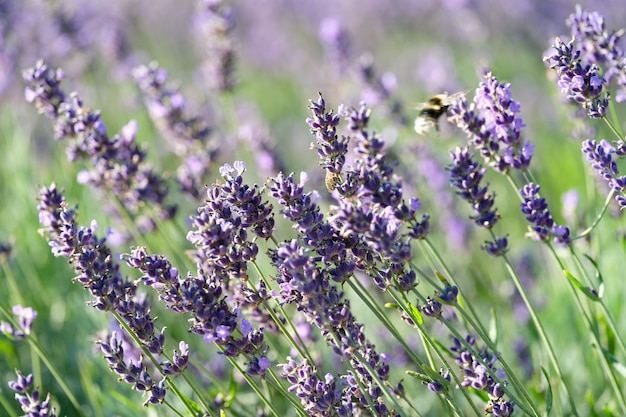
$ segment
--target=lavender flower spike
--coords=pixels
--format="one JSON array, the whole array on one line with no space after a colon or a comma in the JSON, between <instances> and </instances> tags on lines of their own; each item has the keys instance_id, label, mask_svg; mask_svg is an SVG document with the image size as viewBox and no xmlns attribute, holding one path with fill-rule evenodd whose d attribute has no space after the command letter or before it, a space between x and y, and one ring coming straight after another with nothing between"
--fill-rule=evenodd
<instances>
[{"instance_id":1,"label":"lavender flower spike","mask_svg":"<svg viewBox=\"0 0 626 417\"><path fill-rule=\"evenodd\" d=\"M522 141L521 132L525 125L519 114L521 110L519 103L513 100L509 83L501 83L491 72L485 71L485 79L476 90L476 94L473 103L469 104L464 96L449 107L449 120L467 133L471 144L479 151L485 162L498 171L505 173L512 169L524 171L529 167L533 153L533 146L528 142Z\"/></svg>"},{"instance_id":2,"label":"lavender flower spike","mask_svg":"<svg viewBox=\"0 0 626 417\"><path fill-rule=\"evenodd\" d=\"M613 147L608 141L602 139L599 143L594 140L589 139L582 142L582 150L591 165L603 179L607 181L609 185L615 192L620 193L615 198L621 209L626 208L626 176L620 176L618 166L615 160L613 160L613 154L623 158L626 154L626 147L620 143L617 148Z\"/></svg>"},{"instance_id":3,"label":"lavender flower spike","mask_svg":"<svg viewBox=\"0 0 626 417\"><path fill-rule=\"evenodd\" d=\"M618 46L620 40L624 33L624 29L607 31L603 16L596 12L588 12L577 5L574 13L566 20L571 29L571 34L577 45L576 49L581 51L581 58L583 62L600 66L604 69L603 74L607 84L615 81L618 87L615 99L619 102L626 101L626 64L624 51Z\"/></svg>"},{"instance_id":4,"label":"lavender flower spike","mask_svg":"<svg viewBox=\"0 0 626 417\"><path fill-rule=\"evenodd\" d=\"M17 317L18 319L19 328L14 329L9 322L0 321L0 333L3 333L16 339L23 339L31 333L32 325L38 313L30 307L24 307L20 304L13 306L12 311Z\"/></svg>"},{"instance_id":5,"label":"lavender flower spike","mask_svg":"<svg viewBox=\"0 0 626 417\"><path fill-rule=\"evenodd\" d=\"M50 407L51 397L49 393L47 395L44 401L41 401L41 396L38 388L33 388L33 383L34 379L32 373L24 377L19 370L16 370L17 380L8 382L8 386L14 391L16 392L15 397L21 405L22 411L26 413L25 416L32 417L56 417L56 413L55 409Z\"/></svg>"},{"instance_id":6,"label":"lavender flower spike","mask_svg":"<svg viewBox=\"0 0 626 417\"><path fill-rule=\"evenodd\" d=\"M600 73L600 68L594 63L586 63L581 60L581 50L574 48L574 38L566 44L557 37L553 46L556 52L552 55L543 59L548 62L550 69L554 69L559 76L558 85L569 101L578 103L588 112L588 116L592 118L601 118L605 116L608 105L608 92L602 97L606 82Z\"/></svg>"},{"instance_id":7,"label":"lavender flower spike","mask_svg":"<svg viewBox=\"0 0 626 417\"><path fill-rule=\"evenodd\" d=\"M540 185L532 183L528 183L519 191L524 199L521 204L521 208L527 219L531 224L532 232L532 236L542 241L549 241L552 237L557 243L566 244L571 243L570 232L568 228L555 223L548 208L548 205L545 199L539 196Z\"/></svg>"}]
</instances>

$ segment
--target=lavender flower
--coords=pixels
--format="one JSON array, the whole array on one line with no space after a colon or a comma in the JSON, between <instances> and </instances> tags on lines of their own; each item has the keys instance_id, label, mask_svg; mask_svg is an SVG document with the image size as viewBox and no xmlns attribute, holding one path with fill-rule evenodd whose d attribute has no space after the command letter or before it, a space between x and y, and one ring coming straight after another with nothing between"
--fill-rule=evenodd
<instances>
[{"instance_id":1,"label":"lavender flower","mask_svg":"<svg viewBox=\"0 0 626 417\"><path fill-rule=\"evenodd\" d=\"M155 382L141 356L138 361L127 360L121 339L113 332L107 341L102 340L97 342L98 343L110 369L120 375L120 380L132 385L134 390L144 393L149 393L149 398L145 401L143 405L163 403L165 396L165 377L158 382Z\"/></svg>"},{"instance_id":2,"label":"lavender flower","mask_svg":"<svg viewBox=\"0 0 626 417\"><path fill-rule=\"evenodd\" d=\"M245 354L251 356L247 373L263 375L269 365L264 355L263 329L253 331L247 320L241 318L238 310L229 307L219 274L205 275L201 268L198 272L198 277L189 276L182 278L177 271L165 257L157 255L149 255L144 247L133 248L132 253L122 256L127 264L143 273L141 279L145 284L154 288L159 294L159 299L165 302L166 307L178 313L191 315L189 331L202 336L206 343L216 343L226 356L233 357ZM181 353L175 353L174 362L164 365L164 373L169 374L185 368L187 361L186 357L187 347L181 343L180 347ZM237 337L236 328L239 328L241 337Z\"/></svg>"},{"instance_id":3,"label":"lavender flower","mask_svg":"<svg viewBox=\"0 0 626 417\"><path fill-rule=\"evenodd\" d=\"M167 85L167 72L154 62L147 66L137 66L132 72L135 82L142 91L146 106L152 119L168 140L168 144L178 156L182 157L182 162L177 171L177 178L183 192L187 193L195 199L199 198L204 183L218 153L218 145L210 138L211 130L206 121L198 116L193 117L186 114L185 99L181 93Z\"/></svg>"},{"instance_id":4,"label":"lavender flower","mask_svg":"<svg viewBox=\"0 0 626 417\"><path fill-rule=\"evenodd\" d=\"M463 372L463 380L460 384L465 387L471 387L477 390L487 393L489 400L484 412L494 414L494 416L505 417L511 416L514 410L514 404L504 398L505 393L502 387L502 383L495 381L487 370L497 373L499 378L504 378L503 370L497 370L493 367L497 359L494 354L483 348L479 353L480 360L477 359L471 351L462 344L460 340L455 337L451 337L454 345L449 350L455 354L455 361L460 367ZM475 342L474 338L468 335L464 341L471 346L474 346Z\"/></svg>"},{"instance_id":5,"label":"lavender flower","mask_svg":"<svg viewBox=\"0 0 626 417\"><path fill-rule=\"evenodd\" d=\"M24 307L18 304L12 307L12 312L17 316L19 328L14 328L10 323L2 321L0 323L0 332L15 339L23 339L31 333L32 325L38 313L30 307Z\"/></svg>"},{"instance_id":6,"label":"lavender flower","mask_svg":"<svg viewBox=\"0 0 626 417\"><path fill-rule=\"evenodd\" d=\"M323 169L332 174L341 174L346 159L346 155L348 148L348 138L342 137L340 140L337 135L337 127L340 121L340 115L333 115L332 110L326 113L326 104L321 94L317 101L310 101L310 108L314 116L306 120L310 127L312 132L316 139L316 147L319 157L321 158L320 165Z\"/></svg>"},{"instance_id":7,"label":"lavender flower","mask_svg":"<svg viewBox=\"0 0 626 417\"><path fill-rule=\"evenodd\" d=\"M403 290L414 286L405 279L411 276L404 270L411 257L411 239L424 237L429 225L427 215L423 216L421 222L415 217L420 202L414 197L407 203L403 198L401 181L395 174L384 153L384 142L375 135L367 131L370 112L363 103L360 108L345 112L348 127L353 134L350 138L356 141L355 153L360 156L346 172L345 181L337 186L339 206L331 218L331 223L339 232L342 237L357 240L358 254L357 258L368 259L368 262L361 262L358 267L369 271L378 286L383 289L398 282L404 282L396 288ZM326 155L330 154L330 150L341 147L342 151L337 159L344 165L348 138L337 139L336 130L339 120L333 116L332 111L325 112L325 104L320 96L320 101L312 107L314 118L307 120L318 140L318 153L322 159L320 163L322 167L328 166ZM331 121L329 129L323 129L324 121ZM410 229L405 232L401 227L406 224ZM379 269L376 265L377 261L383 264Z\"/></svg>"},{"instance_id":8,"label":"lavender flower","mask_svg":"<svg viewBox=\"0 0 626 417\"><path fill-rule=\"evenodd\" d=\"M78 275L73 279L83 285L95 299L91 303L97 310L115 312L133 332L145 350L155 355L161 355L164 351L165 340L164 329L159 332L154 327L155 318L151 317L150 307L145 297L138 294L136 285L123 279L105 238L98 238L95 234L97 227L94 221L90 228L79 228L76 223L76 213L74 209L68 209L63 195L53 186L41 188L38 208L43 231L48 233L54 256L63 256L69 259ZM124 352L121 340L113 334L107 342L103 341L99 342L111 369L119 374L137 390L150 392L149 403L161 403L164 397L164 379L158 383L153 381L148 369L141 359L137 362L125 361ZM175 363L163 362L160 366L171 374L185 368L187 352L181 344L181 354L175 353Z\"/></svg>"},{"instance_id":9,"label":"lavender flower","mask_svg":"<svg viewBox=\"0 0 626 417\"><path fill-rule=\"evenodd\" d=\"M435 393L443 393L447 391L451 380L451 376L449 370L441 368L439 372L441 378L434 380L428 381L430 382L424 381L427 386L429 390Z\"/></svg>"},{"instance_id":10,"label":"lavender flower","mask_svg":"<svg viewBox=\"0 0 626 417\"><path fill-rule=\"evenodd\" d=\"M337 388L337 380L332 374L326 374L324 380L319 379L315 374L315 370L304 360L298 363L290 357L287 357L287 363L280 365L283 369L282 376L288 380L291 385L288 391L295 392L301 403L308 414L312 416L325 416L336 415L342 417L346 417L354 415L354 408L349 390Z\"/></svg>"},{"instance_id":11,"label":"lavender flower","mask_svg":"<svg viewBox=\"0 0 626 417\"><path fill-rule=\"evenodd\" d=\"M574 40L570 41L566 44L556 37L553 47L556 53L543 59L548 62L550 69L555 69L559 77L558 84L563 94L565 94L569 101L581 104L583 108L587 109L588 116L592 118L601 118L605 116L608 105L608 92L602 97L606 80L601 76L599 67L595 64L587 63L583 62L581 58L581 51L574 48Z\"/></svg>"},{"instance_id":12,"label":"lavender flower","mask_svg":"<svg viewBox=\"0 0 626 417\"><path fill-rule=\"evenodd\" d=\"M626 198L625 194L626 188L626 176L619 176L619 169L617 164L612 155L622 158L626 155L626 148L620 144L617 149L611 145L608 141L604 140L599 142L589 139L582 142L582 150L591 165L603 179L607 181L610 187L618 193L615 198L619 205L620 209L626 208Z\"/></svg>"},{"instance_id":13,"label":"lavender flower","mask_svg":"<svg viewBox=\"0 0 626 417\"><path fill-rule=\"evenodd\" d=\"M626 65L624 52L618 45L620 40L624 33L623 29L616 31L607 31L604 19L598 12L588 12L577 5L574 13L566 20L571 29L571 34L576 43L576 49L581 52L580 57L583 63L595 64L604 68L603 75L607 85L614 79L618 87L616 97L616 102L626 101Z\"/></svg>"},{"instance_id":14,"label":"lavender flower","mask_svg":"<svg viewBox=\"0 0 626 417\"><path fill-rule=\"evenodd\" d=\"M203 64L202 69L204 76L212 90L218 92L225 92L232 91L236 84L234 73L235 59L235 47L230 35L234 27L234 14L232 9L225 6L223 0L197 0L197 9L195 23L198 33L199 43L203 46L206 59Z\"/></svg>"},{"instance_id":15,"label":"lavender flower","mask_svg":"<svg viewBox=\"0 0 626 417\"><path fill-rule=\"evenodd\" d=\"M47 395L44 401L41 401L40 393L38 388L33 388L34 379L32 373L24 377L19 370L15 370L17 377L17 381L9 381L8 384L9 388L16 392L15 397L21 405L22 411L26 413L25 416L32 417L56 417L55 409L50 407L51 397L49 393Z\"/></svg>"},{"instance_id":16,"label":"lavender flower","mask_svg":"<svg viewBox=\"0 0 626 417\"><path fill-rule=\"evenodd\" d=\"M79 175L79 181L93 185L95 188L109 191L120 199L127 209L136 212L141 205L152 204L155 210L164 218L170 218L174 215L176 207L164 205L168 190L164 180L145 164L145 153L137 146L135 139L138 125L133 121L126 125L119 134L110 139L99 113L84 106L82 101L75 92L68 97L58 88L63 73L58 70L49 70L43 61L39 61L31 68L24 72L24 78L31 84L26 90L26 100L33 103L45 114L55 121L55 135L57 139L66 138L70 140L67 153L70 160L88 160L93 167L87 172Z\"/></svg>"},{"instance_id":17,"label":"lavender flower","mask_svg":"<svg viewBox=\"0 0 626 417\"><path fill-rule=\"evenodd\" d=\"M522 213L526 216L527 221L531 222L532 236L540 241L549 241L552 237L557 243L566 244L571 243L570 232L568 228L561 225L557 225L552 217L545 199L539 196L540 186L533 183L529 183L519 190L524 200L521 204Z\"/></svg>"},{"instance_id":18,"label":"lavender flower","mask_svg":"<svg viewBox=\"0 0 626 417\"><path fill-rule=\"evenodd\" d=\"M283 208L282 212L286 218L295 222L300 232L300 239L283 243L272 255L272 263L280 273L276 278L280 291L279 296L282 303L294 303L302 311L309 322L315 324L322 332L328 344L333 347L335 352L349 360L356 371L359 383L366 387L368 397L361 396L356 399L360 407L370 408L370 403L376 404L372 410L377 415L386 415L387 409L381 397L382 391L361 361L366 361L369 367L375 371L378 379L387 380L390 367L376 351L374 346L365 339L362 327L351 313L349 302L332 282L342 282L353 273L355 265L349 258L347 242L339 237L333 229L319 215L319 208L311 202L310 194L304 194L302 186L294 183L292 175L285 177L280 175L272 180L271 195L277 198ZM353 386L358 389L356 381Z\"/></svg>"},{"instance_id":19,"label":"lavender flower","mask_svg":"<svg viewBox=\"0 0 626 417\"><path fill-rule=\"evenodd\" d=\"M482 187L481 185L486 169L480 167L480 165L474 161L468 149L458 147L451 154L453 164L449 167L450 175L450 185L456 188L459 196L470 203L475 214L472 218L476 225L490 229L496 224L499 219L499 215L494 207L495 197L495 193L489 193L488 188L488 184Z\"/></svg>"},{"instance_id":20,"label":"lavender flower","mask_svg":"<svg viewBox=\"0 0 626 417\"><path fill-rule=\"evenodd\" d=\"M485 71L485 81L480 83L472 104L468 104L466 98L462 97L448 108L449 120L466 132L470 140L470 144L478 150L486 163L500 172L507 173L511 168L524 171L529 167L532 157L533 147L528 141L524 142L521 137L521 131L525 124L519 116L520 110L520 104L511 98L510 83L501 83L489 71Z\"/></svg>"},{"instance_id":21,"label":"lavender flower","mask_svg":"<svg viewBox=\"0 0 626 417\"><path fill-rule=\"evenodd\" d=\"M490 230L495 226L500 217L497 211L494 207L495 199L495 193L488 192L488 185L481 185L486 169L480 167L480 165L474 161L468 149L457 147L455 151L451 152L452 164L448 169L450 172L450 185L458 189L457 194L463 199L469 202L475 214L470 217L476 225L483 227ZM487 241L481 248L491 255L496 256L500 256L506 253L508 242L506 238L497 238L492 242Z\"/></svg>"}]
</instances>

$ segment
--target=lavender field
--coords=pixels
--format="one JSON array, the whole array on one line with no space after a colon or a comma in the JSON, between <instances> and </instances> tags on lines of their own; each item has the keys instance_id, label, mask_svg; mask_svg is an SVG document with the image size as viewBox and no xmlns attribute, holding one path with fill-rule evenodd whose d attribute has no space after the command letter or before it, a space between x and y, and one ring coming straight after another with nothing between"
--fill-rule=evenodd
<instances>
[{"instance_id":1,"label":"lavender field","mask_svg":"<svg viewBox=\"0 0 626 417\"><path fill-rule=\"evenodd\" d=\"M0 415L5 416L519 416L626 416L626 325L624 273L626 266L626 178L624 121L626 114L626 11L620 1L578 3L567 0L514 2L449 0L275 1L196 0L192 2L0 0Z\"/></svg>"}]
</instances>

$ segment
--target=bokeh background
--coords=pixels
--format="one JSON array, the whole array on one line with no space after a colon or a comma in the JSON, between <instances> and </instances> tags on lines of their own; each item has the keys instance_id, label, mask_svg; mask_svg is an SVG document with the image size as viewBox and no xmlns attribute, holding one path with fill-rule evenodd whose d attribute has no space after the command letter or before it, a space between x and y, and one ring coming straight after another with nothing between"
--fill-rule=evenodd
<instances>
[{"instance_id":1,"label":"bokeh background","mask_svg":"<svg viewBox=\"0 0 626 417\"><path fill-rule=\"evenodd\" d=\"M576 230L586 227L602 205L607 191L593 178L580 153L580 140L592 132L600 140L605 132L600 124L584 124L563 101L542 60L555 35L570 37L565 22L578 3L572 1L370 0L332 1L269 0L224 2L233 29L228 32L235 53L234 88L228 93L216 93L203 69L211 57L211 40L206 35L202 2L123 0L70 1L0 0L0 239L13 243L13 252L0 277L0 303L6 307L22 302L40 311L34 331L77 395L96 416L166 415L163 410L143 409L138 395L116 381L93 347L94 335L108 326L108 318L84 304L88 298L83 289L71 282L73 272L64 259L55 259L39 233L35 198L39 187L54 182L66 190L69 203L78 205L83 225L95 218L102 227L120 228L103 208L107 198L77 182L81 166L67 161L64 142L53 140L52 124L25 101L21 72L40 58L65 72L64 90L78 91L88 106L99 110L112 135L133 118L139 125L138 139L156 170L172 176L177 160L164 144L167 140L150 119L131 76L133 66L158 61L186 99L187 111L208 120L220 149L209 184L217 178L221 163L246 160L252 181L262 183L267 175L249 138L265 136L289 172L307 171L311 188L325 195L323 205L331 204L306 122L308 101L322 91L329 107L356 106L362 101L373 108L372 125L385 141L405 178L407 191L419 196L432 218L433 238L471 299L489 322L491 308L499 313L502 351L539 388L538 366L544 355L532 349L535 336L518 304L513 286L503 278L503 269L479 249L485 238L467 218L470 211L448 188L445 169L449 150L464 143L463 136L442 120L441 133L419 138L411 129L416 105L436 93L466 90L471 95L481 79L481 70L488 66L500 80L511 83L514 98L521 103L526 138L536 146L531 168L556 218ZM577 393L600 395L603 387L594 387L595 370L587 365L587 335L569 320L573 313L558 300L568 292L557 269L547 260L539 244L525 239L526 226L515 197L502 177L488 174L502 218L501 234L509 233L513 256L554 338ZM621 275L624 267L624 226L619 212L613 210L592 240L577 243L585 253L600 257L608 288L607 302L623 323ZM14 368L38 370L41 366L22 345L0 338L0 394L12 401L6 387ZM620 0L579 2L583 8L601 12L609 29L618 29L626 23L626 9ZM176 223L182 231L199 203L173 190L171 198L180 205ZM52 392L63 414L72 415L71 407L46 370L41 372L43 390ZM166 317L170 332L177 338L188 338L184 320ZM180 256L190 246L183 233L167 245ZM406 382L427 405L433 396L418 383ZM387 351L394 352L394 346L373 328L368 330ZM402 354L397 352L397 379L403 378ZM122 242L116 250L126 253L132 242ZM20 288L9 288L8 273L12 275ZM211 363L211 350L199 358ZM562 199L579 195L577 204Z\"/></svg>"}]
</instances>

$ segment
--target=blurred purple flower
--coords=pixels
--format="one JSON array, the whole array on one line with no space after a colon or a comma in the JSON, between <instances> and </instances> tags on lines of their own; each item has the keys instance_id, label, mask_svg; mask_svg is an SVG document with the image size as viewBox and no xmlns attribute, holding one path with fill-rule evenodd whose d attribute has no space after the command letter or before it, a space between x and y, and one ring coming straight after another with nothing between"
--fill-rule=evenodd
<instances>
[{"instance_id":1,"label":"blurred purple flower","mask_svg":"<svg viewBox=\"0 0 626 417\"><path fill-rule=\"evenodd\" d=\"M169 85L167 81L168 76L166 70L153 61L149 66L142 65L133 69L132 74L135 82L142 92L143 98L152 120L167 140L167 144L182 160L177 170L177 180L182 190L194 199L199 198L219 152L219 146L211 136L211 129L206 121L199 116L189 116L185 108L186 104L185 99L181 93Z\"/></svg>"},{"instance_id":2,"label":"blurred purple flower","mask_svg":"<svg viewBox=\"0 0 626 417\"><path fill-rule=\"evenodd\" d=\"M118 134L111 138L107 135L107 129L100 117L100 113L87 108L77 94L73 92L68 98L59 87L62 76L62 71L49 69L43 61L38 61L34 66L24 71L24 78L29 84L26 90L27 99L35 104L39 111L53 120L57 139L65 138L69 140L67 151L70 161L85 160L92 164L87 175L81 172L81 178L98 189L108 191L121 200L122 204L133 213L141 207L149 203L162 218L172 218L177 206L164 204L168 190L164 179L153 171L145 162L146 155L139 147L135 140L138 125L132 120Z\"/></svg>"},{"instance_id":3,"label":"blurred purple flower","mask_svg":"<svg viewBox=\"0 0 626 417\"><path fill-rule=\"evenodd\" d=\"M31 333L32 325L38 313L30 307L24 307L18 304L12 307L12 312L17 317L19 328L13 328L10 323L4 321L0 322L0 332L15 339L23 339Z\"/></svg>"}]
</instances>

